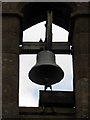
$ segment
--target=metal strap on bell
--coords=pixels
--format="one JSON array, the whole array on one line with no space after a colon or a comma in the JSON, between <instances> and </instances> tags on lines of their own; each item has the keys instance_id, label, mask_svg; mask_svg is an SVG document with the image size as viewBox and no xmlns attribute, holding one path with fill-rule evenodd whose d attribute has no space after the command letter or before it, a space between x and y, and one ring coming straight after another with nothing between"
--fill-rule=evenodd
<instances>
[{"instance_id":1,"label":"metal strap on bell","mask_svg":"<svg viewBox=\"0 0 90 120\"><path fill-rule=\"evenodd\" d=\"M62 80L64 76L64 72L63 71L55 62L55 54L52 52L48 50L46 50L39 52L37 55L37 62L35 66L31 69L29 73L29 77L31 81L41 85L51 85L61 81Z\"/></svg>"}]
</instances>

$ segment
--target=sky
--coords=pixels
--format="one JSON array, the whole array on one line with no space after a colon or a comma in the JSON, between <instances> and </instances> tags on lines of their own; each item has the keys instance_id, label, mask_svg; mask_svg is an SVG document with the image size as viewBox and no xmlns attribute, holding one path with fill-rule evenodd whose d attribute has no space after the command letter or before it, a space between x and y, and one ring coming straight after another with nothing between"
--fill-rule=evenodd
<instances>
[{"instance_id":1,"label":"sky","mask_svg":"<svg viewBox=\"0 0 90 120\"><path fill-rule=\"evenodd\" d=\"M26 55L24 54L19 56L19 106L22 107L38 107L39 97L39 90L44 90L44 86L38 85L34 83L29 79L28 74L30 70L36 63L36 54L30 54ZM65 55L59 54L55 54L56 61L56 65L57 64L61 67L64 72L64 77L60 82L55 84L56 85L52 85L52 90L55 91L73 91L73 76L72 57L73 56L64 54ZM44 21L28 29L23 32L23 42L31 41L36 42L38 42L40 39L41 38L44 42L45 38L45 21ZM52 31L53 35L52 42L56 42L60 41L63 42L67 42L68 40L68 31L67 31L60 27L53 24L52 27ZM50 90L49 88L48 90Z\"/></svg>"}]
</instances>

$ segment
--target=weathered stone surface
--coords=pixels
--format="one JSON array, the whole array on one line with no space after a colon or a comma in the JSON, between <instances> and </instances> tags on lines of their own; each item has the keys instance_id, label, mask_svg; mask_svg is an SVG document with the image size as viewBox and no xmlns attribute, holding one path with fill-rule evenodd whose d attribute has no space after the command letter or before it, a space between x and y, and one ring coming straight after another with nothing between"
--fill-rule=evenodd
<instances>
[{"instance_id":1,"label":"weathered stone surface","mask_svg":"<svg viewBox=\"0 0 90 120\"><path fill-rule=\"evenodd\" d=\"M3 14L5 12L16 12L17 10L17 8L18 2L2 2L2 10Z\"/></svg>"},{"instance_id":2,"label":"weathered stone surface","mask_svg":"<svg viewBox=\"0 0 90 120\"><path fill-rule=\"evenodd\" d=\"M13 118L11 119L16 118L17 119L19 115L19 112L17 106L16 108L17 104L16 102L8 102L7 104L3 104L2 111L2 118L4 119L5 118L10 119L8 118Z\"/></svg>"},{"instance_id":3,"label":"weathered stone surface","mask_svg":"<svg viewBox=\"0 0 90 120\"><path fill-rule=\"evenodd\" d=\"M75 91L76 105L76 113L78 118L88 118L88 78L83 78L85 77L82 78L77 80L75 85L76 87L75 86Z\"/></svg>"},{"instance_id":4,"label":"weathered stone surface","mask_svg":"<svg viewBox=\"0 0 90 120\"><path fill-rule=\"evenodd\" d=\"M3 15L2 18L2 27L3 25L2 30L4 32L14 32L19 34L20 28L20 18L15 14L9 15L11 14L6 14L8 15Z\"/></svg>"},{"instance_id":5,"label":"weathered stone surface","mask_svg":"<svg viewBox=\"0 0 90 120\"><path fill-rule=\"evenodd\" d=\"M75 76L75 81L76 81L81 78L86 77L84 78L88 78L88 55L77 55L79 56L75 56L74 60L74 64Z\"/></svg>"},{"instance_id":6,"label":"weathered stone surface","mask_svg":"<svg viewBox=\"0 0 90 120\"><path fill-rule=\"evenodd\" d=\"M16 54L9 54L3 53L2 60L2 66L3 64L2 69L2 81L3 79L2 84L2 102L3 106L2 104L3 112L3 117L6 116L4 117L8 117L12 116L10 117L15 117L16 114L18 114L18 110L17 112L18 108L18 75L19 77L18 73L19 75L18 64L18 55Z\"/></svg>"},{"instance_id":7,"label":"weathered stone surface","mask_svg":"<svg viewBox=\"0 0 90 120\"><path fill-rule=\"evenodd\" d=\"M90 18L87 16L80 15L82 16L78 15L80 16L76 17L75 24L75 32L78 33L83 32L81 33L88 32L86 33L90 32L89 24Z\"/></svg>"},{"instance_id":8,"label":"weathered stone surface","mask_svg":"<svg viewBox=\"0 0 90 120\"><path fill-rule=\"evenodd\" d=\"M16 14L15 17L9 16L8 17L6 16L3 17L3 27L2 32L3 30L2 39L2 53L3 51L2 58L2 110L3 118L17 118L19 113L18 110L18 90L19 90L18 88L19 84L18 86L19 72L19 55L18 57L19 53L19 46L20 30L20 21L19 21L20 19L16 17Z\"/></svg>"},{"instance_id":9,"label":"weathered stone surface","mask_svg":"<svg viewBox=\"0 0 90 120\"><path fill-rule=\"evenodd\" d=\"M88 77L89 73L88 64L89 60L88 57L89 43L90 45L89 38L90 34L89 21L90 19L88 15L88 11L87 11L87 15L83 14L83 10L87 10L87 6L86 4L84 7L82 3L80 3L79 5L78 3L77 10L81 10L77 12L81 12L82 9L82 15L78 15L78 18L77 16L75 20L74 31L73 41L74 51L74 69L75 85L75 96L76 100L75 98L76 106L76 114L77 118L82 118L87 119L88 117L88 95L89 97L88 88L88 83L89 85L88 81L89 81Z\"/></svg>"},{"instance_id":10,"label":"weathered stone surface","mask_svg":"<svg viewBox=\"0 0 90 120\"><path fill-rule=\"evenodd\" d=\"M90 33L86 33L88 32L84 33L80 32L81 33L75 34L73 41L74 49L74 54L75 56L81 54L88 54L88 53L89 45L88 47L89 41L88 42Z\"/></svg>"},{"instance_id":11,"label":"weathered stone surface","mask_svg":"<svg viewBox=\"0 0 90 120\"><path fill-rule=\"evenodd\" d=\"M9 53L19 53L19 47L20 33L20 19L13 15L14 16L7 16L9 17L5 16L3 18L2 27L3 25L2 32L2 40L3 38L2 45L2 52Z\"/></svg>"},{"instance_id":12,"label":"weathered stone surface","mask_svg":"<svg viewBox=\"0 0 90 120\"><path fill-rule=\"evenodd\" d=\"M25 6L27 4L29 4L29 3L10 3L6 2L8 3L3 3L3 17L2 28L3 34L2 32L3 46L2 44L3 50L3 57L2 76L2 93L3 101L2 105L3 111L3 118L18 118L16 117L23 118L27 118L43 120L52 120L56 119L67 118L67 120L70 118L75 117L75 116L69 116L71 115L67 113L60 116L46 115L27 115L29 116L24 115L20 116L19 114L18 103L18 90L19 90L18 86L19 80L18 82L19 76L19 61L18 57L19 51L20 29L20 18L16 16L17 12L22 12L22 10ZM88 8L88 4L79 2L81 3L76 2L74 8L73 7L74 12L79 13L79 12L82 13L82 15L75 19L75 23L73 40L74 52L74 68L75 86L75 90L76 116L77 118L82 118L87 119L88 115L88 104L90 108L90 106L87 99L89 98L90 100L90 95L88 95L88 85L90 86L89 80L88 77L90 74L90 65L88 65L88 64L90 60L88 60L88 54L89 56L88 50L88 48L90 53L90 51L88 44L90 47L90 41L88 41L90 36L90 32L89 23L90 17L83 15L83 11L87 14ZM30 3L30 10L31 9L32 11L34 9ZM73 5L70 2L71 6ZM23 17L25 17L24 14ZM26 24L25 22L24 25ZM89 66L89 70L88 68Z\"/></svg>"},{"instance_id":13,"label":"weathered stone surface","mask_svg":"<svg viewBox=\"0 0 90 120\"><path fill-rule=\"evenodd\" d=\"M3 41L2 42L2 52L5 53L15 53L13 54L19 53L19 34L18 34L14 32L10 32L6 31L8 32L3 32L2 37ZM17 46L17 50L16 48Z\"/></svg>"}]
</instances>

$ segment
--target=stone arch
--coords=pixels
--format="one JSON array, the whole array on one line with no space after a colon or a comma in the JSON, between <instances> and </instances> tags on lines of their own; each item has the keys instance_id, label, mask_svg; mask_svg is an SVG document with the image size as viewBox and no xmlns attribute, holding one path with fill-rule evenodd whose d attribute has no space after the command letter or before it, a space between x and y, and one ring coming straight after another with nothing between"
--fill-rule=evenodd
<instances>
[{"instance_id":1,"label":"stone arch","mask_svg":"<svg viewBox=\"0 0 90 120\"><path fill-rule=\"evenodd\" d=\"M66 3L61 2L57 3L57 2L55 3L51 2L47 3L49 2L42 3L44 2L30 2L32 3L28 2L30 3L19 3L17 7L22 14L23 14L22 23L22 29L21 27L22 31L23 31L28 28L36 24L45 20L46 20L46 11L51 9L52 11L53 9L53 23L69 31L70 24L70 20L71 14L76 6L75 3L71 3L65 2Z\"/></svg>"}]
</instances>

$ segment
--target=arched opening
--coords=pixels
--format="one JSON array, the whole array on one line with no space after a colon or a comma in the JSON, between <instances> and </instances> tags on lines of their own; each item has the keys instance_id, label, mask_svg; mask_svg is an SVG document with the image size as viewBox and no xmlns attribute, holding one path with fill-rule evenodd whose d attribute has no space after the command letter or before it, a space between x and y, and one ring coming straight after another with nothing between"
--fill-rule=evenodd
<instances>
[{"instance_id":1,"label":"arched opening","mask_svg":"<svg viewBox=\"0 0 90 120\"><path fill-rule=\"evenodd\" d=\"M36 5L36 7L32 5L32 10L30 10L30 4L29 4L22 10L24 14L24 17L22 21L23 24L22 25L23 39L21 43L20 44L27 42L38 42L39 44L40 38L41 38L44 43L45 39L45 27L46 17L46 13L48 9L52 9L54 18L53 19L53 25L52 32L53 36L52 41L53 43L57 42L61 43L62 42L69 43L68 39L69 35L70 27L70 18L71 8L67 4L61 3L57 4L57 3L53 4L47 3L45 4L41 3ZM19 56L20 62L19 88L19 106L22 107L22 106L27 107L38 107L39 97L39 91L40 89L44 89L43 86L37 85L29 80L28 75L27 75L32 66L35 65L36 59L36 53L33 53L33 51L32 50L28 56L24 54ZM59 83L52 86L54 91L72 91L74 90L73 85L73 64L72 55L69 53L68 55L67 51L63 54L59 54L60 50L59 50L58 54L55 54L56 58L56 63L61 66L64 71L65 71L65 75L62 81ZM55 4L56 4L57 7L55 7ZM37 26L37 28L34 27ZM41 23L41 27L40 25ZM68 87L67 85L68 83ZM31 94L30 92L31 90ZM44 22L41 22L42 21ZM37 24L38 23L40 24Z\"/></svg>"},{"instance_id":2,"label":"arched opening","mask_svg":"<svg viewBox=\"0 0 90 120\"><path fill-rule=\"evenodd\" d=\"M38 107L39 101L39 90L44 90L44 86L38 85L30 81L28 77L28 73L31 68L35 65L36 61L36 54L25 55L24 53L24 55L20 55L20 68L19 75L20 73L19 80L19 106L30 107ZM73 91L73 70L72 55L64 54L56 54L56 62L64 71L64 77L62 81L54 85L52 85L52 89L55 91ZM23 32L23 42L39 42L40 38L41 38L44 43L45 37L45 25L46 21L39 23L31 27ZM53 24L52 28L53 38L52 42L68 42L68 38L69 32L62 28Z\"/></svg>"}]
</instances>

